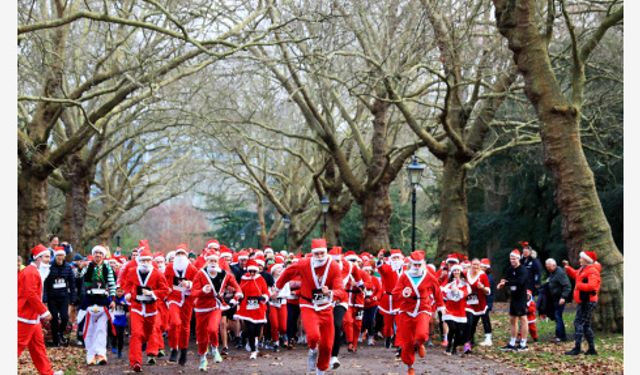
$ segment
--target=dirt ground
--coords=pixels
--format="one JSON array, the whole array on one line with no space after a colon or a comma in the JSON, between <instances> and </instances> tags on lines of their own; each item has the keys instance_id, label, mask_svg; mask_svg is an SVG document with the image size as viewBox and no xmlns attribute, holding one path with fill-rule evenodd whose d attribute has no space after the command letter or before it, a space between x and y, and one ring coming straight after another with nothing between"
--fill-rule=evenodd
<instances>
[{"instance_id":1,"label":"dirt ground","mask_svg":"<svg viewBox=\"0 0 640 375\"><path fill-rule=\"evenodd\" d=\"M307 349L300 347L293 350L284 350L278 353L267 351L261 352L259 358L254 361L249 361L249 353L243 350L231 349L230 354L221 364L215 364L209 359L209 373L226 374L306 374L306 367ZM423 359L418 357L415 366L416 374L492 374L496 375L519 374L522 372L516 369L500 363L470 355L463 357L457 356L453 357L444 355L442 348L431 347L427 349L427 356ZM341 352L341 367L335 371L328 371L327 374L401 374L406 373L406 367L399 359L395 360L395 351L386 349L382 346L368 347L364 346L358 349L357 353L348 353L345 347ZM199 361L195 353L195 344L190 349L187 365L184 367L168 362L166 357L158 360L158 364L152 366L144 365L143 372L149 374L185 374L198 373L198 367ZM133 373L129 368L127 358L118 359L113 355L109 354L109 365L89 368L85 366L78 369L78 373L93 374L110 374Z\"/></svg>"}]
</instances>

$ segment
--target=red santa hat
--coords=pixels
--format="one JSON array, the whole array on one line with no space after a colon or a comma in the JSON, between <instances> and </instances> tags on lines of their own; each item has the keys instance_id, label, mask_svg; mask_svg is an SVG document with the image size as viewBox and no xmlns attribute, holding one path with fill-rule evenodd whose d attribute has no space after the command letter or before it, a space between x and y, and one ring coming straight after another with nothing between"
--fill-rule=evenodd
<instances>
[{"instance_id":1,"label":"red santa hat","mask_svg":"<svg viewBox=\"0 0 640 375\"><path fill-rule=\"evenodd\" d=\"M327 244L325 239L324 238L320 238L318 239L312 239L311 244L311 251L312 253L321 252L326 252L327 250Z\"/></svg>"},{"instance_id":2,"label":"red santa hat","mask_svg":"<svg viewBox=\"0 0 640 375\"><path fill-rule=\"evenodd\" d=\"M351 250L346 253L345 254L345 259L349 261L355 261L359 260L359 258L357 254L353 251Z\"/></svg>"},{"instance_id":3,"label":"red santa hat","mask_svg":"<svg viewBox=\"0 0 640 375\"><path fill-rule=\"evenodd\" d=\"M95 255L95 254L99 252L100 253L104 256L106 256L107 252L106 248L105 247L100 245L97 245L93 247L91 253L94 257Z\"/></svg>"},{"instance_id":4,"label":"red santa hat","mask_svg":"<svg viewBox=\"0 0 640 375\"><path fill-rule=\"evenodd\" d=\"M260 266L264 268L265 264L265 257L262 255L258 255L254 257L254 261Z\"/></svg>"},{"instance_id":5,"label":"red santa hat","mask_svg":"<svg viewBox=\"0 0 640 375\"><path fill-rule=\"evenodd\" d=\"M431 271L435 272L436 270L436 269L435 265L434 265L430 263L428 264L427 265L427 266L430 270L431 268Z\"/></svg>"},{"instance_id":6,"label":"red santa hat","mask_svg":"<svg viewBox=\"0 0 640 375\"><path fill-rule=\"evenodd\" d=\"M424 264L425 262L425 257L424 252L417 251L414 251L410 254L409 258L409 262L410 260L411 264Z\"/></svg>"},{"instance_id":7,"label":"red santa hat","mask_svg":"<svg viewBox=\"0 0 640 375\"><path fill-rule=\"evenodd\" d=\"M206 246L207 248L220 249L220 245L219 241L215 239L211 239L206 242Z\"/></svg>"},{"instance_id":8,"label":"red santa hat","mask_svg":"<svg viewBox=\"0 0 640 375\"><path fill-rule=\"evenodd\" d=\"M402 251L399 249L391 249L390 254L391 252L391 257L403 257Z\"/></svg>"},{"instance_id":9,"label":"red santa hat","mask_svg":"<svg viewBox=\"0 0 640 375\"><path fill-rule=\"evenodd\" d=\"M529 289L526 290L528 296L532 296L532 291Z\"/></svg>"},{"instance_id":10,"label":"red santa hat","mask_svg":"<svg viewBox=\"0 0 640 375\"><path fill-rule=\"evenodd\" d=\"M450 269L449 274L450 277L453 273L453 271L458 270L461 272L463 271L462 266L458 264L454 264Z\"/></svg>"},{"instance_id":11,"label":"red santa hat","mask_svg":"<svg viewBox=\"0 0 640 375\"><path fill-rule=\"evenodd\" d=\"M247 266L247 271L255 270L257 272L259 271L259 267L257 263L254 259L252 259L248 261Z\"/></svg>"},{"instance_id":12,"label":"red santa hat","mask_svg":"<svg viewBox=\"0 0 640 375\"><path fill-rule=\"evenodd\" d=\"M464 260L461 264L463 268L467 268L471 266L471 262L468 260Z\"/></svg>"},{"instance_id":13,"label":"red santa hat","mask_svg":"<svg viewBox=\"0 0 640 375\"><path fill-rule=\"evenodd\" d=\"M44 255L48 254L49 252L48 248L41 244L37 244L33 249L32 247L31 252L33 259L36 259L41 256Z\"/></svg>"},{"instance_id":14,"label":"red santa hat","mask_svg":"<svg viewBox=\"0 0 640 375\"><path fill-rule=\"evenodd\" d=\"M189 251L188 250L188 246L184 243L180 243L182 244L177 245L175 252L176 257L179 253L183 253L184 255L188 255Z\"/></svg>"},{"instance_id":15,"label":"red santa hat","mask_svg":"<svg viewBox=\"0 0 640 375\"><path fill-rule=\"evenodd\" d=\"M522 249L529 247L529 245L528 241L519 241L519 244L524 248Z\"/></svg>"},{"instance_id":16,"label":"red santa hat","mask_svg":"<svg viewBox=\"0 0 640 375\"><path fill-rule=\"evenodd\" d=\"M491 268L491 264L489 259L487 258L482 258L480 262L481 262L481 267L484 268Z\"/></svg>"},{"instance_id":17,"label":"red santa hat","mask_svg":"<svg viewBox=\"0 0 640 375\"><path fill-rule=\"evenodd\" d=\"M63 255L65 255L66 257L66 253L64 247L60 246L56 246L54 249L54 256Z\"/></svg>"},{"instance_id":18,"label":"red santa hat","mask_svg":"<svg viewBox=\"0 0 640 375\"><path fill-rule=\"evenodd\" d=\"M373 262L371 260L367 260L363 262L363 265L362 270L367 271L369 271L373 269Z\"/></svg>"},{"instance_id":19,"label":"red santa hat","mask_svg":"<svg viewBox=\"0 0 640 375\"><path fill-rule=\"evenodd\" d=\"M233 255L232 251L227 246L223 245L221 245L220 248L220 257L225 257L228 259L232 259Z\"/></svg>"},{"instance_id":20,"label":"red santa hat","mask_svg":"<svg viewBox=\"0 0 640 375\"><path fill-rule=\"evenodd\" d=\"M329 252L329 256L330 255L335 258L335 257L339 257L338 258L342 255L342 247L338 246L333 246Z\"/></svg>"},{"instance_id":21,"label":"red santa hat","mask_svg":"<svg viewBox=\"0 0 640 375\"><path fill-rule=\"evenodd\" d=\"M273 274L274 270L283 269L284 267L284 259L281 257L277 256L275 259L275 263L272 264L269 268L269 273Z\"/></svg>"},{"instance_id":22,"label":"red santa hat","mask_svg":"<svg viewBox=\"0 0 640 375\"><path fill-rule=\"evenodd\" d=\"M215 249L211 248L206 248L202 254L202 255L204 258L204 260L208 261L214 259L220 259L220 255Z\"/></svg>"},{"instance_id":23,"label":"red santa hat","mask_svg":"<svg viewBox=\"0 0 640 375\"><path fill-rule=\"evenodd\" d=\"M521 254L519 250L517 249L513 249L510 253L510 257L516 257L520 258L521 256Z\"/></svg>"},{"instance_id":24,"label":"red santa hat","mask_svg":"<svg viewBox=\"0 0 640 375\"><path fill-rule=\"evenodd\" d=\"M449 254L446 259L446 263L456 263L456 264L460 262L459 258L458 257L455 253L451 253L453 254Z\"/></svg>"},{"instance_id":25,"label":"red santa hat","mask_svg":"<svg viewBox=\"0 0 640 375\"><path fill-rule=\"evenodd\" d=\"M153 254L153 260L156 261L161 261L159 260L165 261L165 259L164 255L160 252L157 252Z\"/></svg>"},{"instance_id":26,"label":"red santa hat","mask_svg":"<svg viewBox=\"0 0 640 375\"><path fill-rule=\"evenodd\" d=\"M267 255L267 253L274 254L274 250L270 247L266 247L264 250L264 254Z\"/></svg>"},{"instance_id":27,"label":"red santa hat","mask_svg":"<svg viewBox=\"0 0 640 375\"><path fill-rule=\"evenodd\" d=\"M581 252L580 252L579 256L587 261L587 262L592 263L596 262L597 260L597 256L595 252L593 251L583 251Z\"/></svg>"},{"instance_id":28,"label":"red santa hat","mask_svg":"<svg viewBox=\"0 0 640 375\"><path fill-rule=\"evenodd\" d=\"M153 258L152 254L149 249L145 248L139 253L137 260L138 258L138 261L145 260L150 260Z\"/></svg>"},{"instance_id":29,"label":"red santa hat","mask_svg":"<svg viewBox=\"0 0 640 375\"><path fill-rule=\"evenodd\" d=\"M239 260L244 259L248 259L249 257L249 253L245 250L241 250L238 254L237 259Z\"/></svg>"}]
</instances>

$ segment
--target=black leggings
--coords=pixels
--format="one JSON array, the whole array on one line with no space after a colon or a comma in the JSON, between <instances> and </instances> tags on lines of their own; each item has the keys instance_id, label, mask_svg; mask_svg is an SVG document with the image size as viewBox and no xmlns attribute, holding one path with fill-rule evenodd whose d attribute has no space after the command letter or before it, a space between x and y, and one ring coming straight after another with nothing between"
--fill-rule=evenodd
<instances>
[{"instance_id":1,"label":"black leggings","mask_svg":"<svg viewBox=\"0 0 640 375\"><path fill-rule=\"evenodd\" d=\"M287 337L290 342L295 339L297 340L297 327L298 319L300 315L300 308L298 304L287 303Z\"/></svg>"},{"instance_id":2,"label":"black leggings","mask_svg":"<svg viewBox=\"0 0 640 375\"><path fill-rule=\"evenodd\" d=\"M343 331L342 326L343 328L343 319L347 309L340 305L336 305L333 310L334 332L334 339L331 356L337 357L339 353L342 340Z\"/></svg>"},{"instance_id":3,"label":"black leggings","mask_svg":"<svg viewBox=\"0 0 640 375\"><path fill-rule=\"evenodd\" d=\"M117 348L118 351L121 352L123 348L124 344L124 333L126 326L115 326L116 331L116 335L111 337L111 344L112 348ZM107 332L111 332L110 328Z\"/></svg>"},{"instance_id":4,"label":"black leggings","mask_svg":"<svg viewBox=\"0 0 640 375\"><path fill-rule=\"evenodd\" d=\"M56 299L50 299L48 302L48 307L52 317L50 325L52 334L53 342L57 344L59 343L59 337L63 335L66 329L69 320L68 311L68 298L58 298Z\"/></svg>"},{"instance_id":5,"label":"black leggings","mask_svg":"<svg viewBox=\"0 0 640 375\"><path fill-rule=\"evenodd\" d=\"M264 323L254 323L249 321L245 321L246 337L249 343L252 352L256 352L256 338L259 336L261 328L263 324Z\"/></svg>"},{"instance_id":6,"label":"black leggings","mask_svg":"<svg viewBox=\"0 0 640 375\"><path fill-rule=\"evenodd\" d=\"M482 315L482 322L485 334L489 334L492 333L492 329L490 317L490 312L488 309L484 315Z\"/></svg>"},{"instance_id":7,"label":"black leggings","mask_svg":"<svg viewBox=\"0 0 640 375\"><path fill-rule=\"evenodd\" d=\"M452 347L454 350L458 346L464 344L465 340L465 330L468 323L461 323L450 320L446 320L449 329L448 336L448 347Z\"/></svg>"}]
</instances>

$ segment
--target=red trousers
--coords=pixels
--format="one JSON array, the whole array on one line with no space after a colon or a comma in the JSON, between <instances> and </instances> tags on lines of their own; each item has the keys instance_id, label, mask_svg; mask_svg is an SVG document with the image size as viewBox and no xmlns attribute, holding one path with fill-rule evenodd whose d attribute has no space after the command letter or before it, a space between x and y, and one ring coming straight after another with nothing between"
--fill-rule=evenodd
<instances>
[{"instance_id":1,"label":"red trousers","mask_svg":"<svg viewBox=\"0 0 640 375\"><path fill-rule=\"evenodd\" d=\"M405 313L400 313L396 316L397 328L398 326L396 343L401 346L401 358L404 363L409 366L412 366L415 361L415 346L424 344L427 340L429 335L429 323L431 319L430 315L424 313L418 314L414 319Z\"/></svg>"},{"instance_id":2,"label":"red trousers","mask_svg":"<svg viewBox=\"0 0 640 375\"><path fill-rule=\"evenodd\" d=\"M169 340L169 347L172 349L187 349L190 335L190 323L193 310L193 304L187 300L186 300L181 307L174 303L173 303L168 306L169 323L169 332L168 336Z\"/></svg>"},{"instance_id":3,"label":"red trousers","mask_svg":"<svg viewBox=\"0 0 640 375\"><path fill-rule=\"evenodd\" d=\"M152 335L157 315L146 317L134 312L130 313L131 329L131 334L129 346L129 360L131 367L136 363L142 364L142 343L148 341Z\"/></svg>"},{"instance_id":4,"label":"red trousers","mask_svg":"<svg viewBox=\"0 0 640 375\"><path fill-rule=\"evenodd\" d=\"M528 330L530 335L532 339L538 339L537 328L536 322L532 322L534 323L528 323Z\"/></svg>"},{"instance_id":5,"label":"red trousers","mask_svg":"<svg viewBox=\"0 0 640 375\"><path fill-rule=\"evenodd\" d=\"M271 339L275 342L279 340L279 335L285 335L287 330L287 307L285 303L279 307L270 306L268 320L270 324L271 330Z\"/></svg>"},{"instance_id":6,"label":"red trousers","mask_svg":"<svg viewBox=\"0 0 640 375\"><path fill-rule=\"evenodd\" d=\"M164 340L162 334L168 330L168 313L164 302L158 302L158 314L156 317L152 334L149 340L147 347L147 355L157 355L159 350L164 349Z\"/></svg>"},{"instance_id":7,"label":"red trousers","mask_svg":"<svg viewBox=\"0 0 640 375\"><path fill-rule=\"evenodd\" d=\"M307 344L310 349L318 349L317 368L322 371L326 371L329 367L330 357L335 335L333 319L333 308L327 308L323 310L317 311L311 308L305 307L301 307L301 319L307 338Z\"/></svg>"},{"instance_id":8,"label":"red trousers","mask_svg":"<svg viewBox=\"0 0 640 375\"><path fill-rule=\"evenodd\" d=\"M383 316L383 324L382 333L384 337L392 337L394 334L394 322L396 322L397 324L396 317L398 315L392 315L381 312ZM399 346L398 342L397 335L394 344L395 346Z\"/></svg>"},{"instance_id":9,"label":"red trousers","mask_svg":"<svg viewBox=\"0 0 640 375\"><path fill-rule=\"evenodd\" d=\"M18 322L18 357L21 355L25 348L28 348L30 355L35 366L39 373L43 375L49 375L53 374L52 367L47 355L45 345L43 333L41 324L27 324L22 322Z\"/></svg>"},{"instance_id":10,"label":"red trousers","mask_svg":"<svg viewBox=\"0 0 640 375\"><path fill-rule=\"evenodd\" d=\"M209 345L216 347L219 345L219 330L222 313L221 309L216 309L209 312L196 312L196 337L198 349L198 354L201 356L206 353Z\"/></svg>"},{"instance_id":11,"label":"red trousers","mask_svg":"<svg viewBox=\"0 0 640 375\"><path fill-rule=\"evenodd\" d=\"M345 335L347 344L352 344L355 350L357 347L358 340L362 326L362 313L363 309L351 306L350 306L345 315L343 322L343 328Z\"/></svg>"}]
</instances>

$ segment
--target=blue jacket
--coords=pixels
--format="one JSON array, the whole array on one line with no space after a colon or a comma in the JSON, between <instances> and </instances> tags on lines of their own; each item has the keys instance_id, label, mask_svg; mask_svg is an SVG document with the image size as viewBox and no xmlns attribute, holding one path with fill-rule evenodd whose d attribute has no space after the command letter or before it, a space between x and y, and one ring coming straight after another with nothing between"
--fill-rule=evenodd
<instances>
[{"instance_id":1,"label":"blue jacket","mask_svg":"<svg viewBox=\"0 0 640 375\"><path fill-rule=\"evenodd\" d=\"M126 314L128 310L128 305L126 304L124 296L118 298L117 296L115 300L116 304L115 311L113 321L114 326L123 327L127 327L127 319Z\"/></svg>"}]
</instances>

